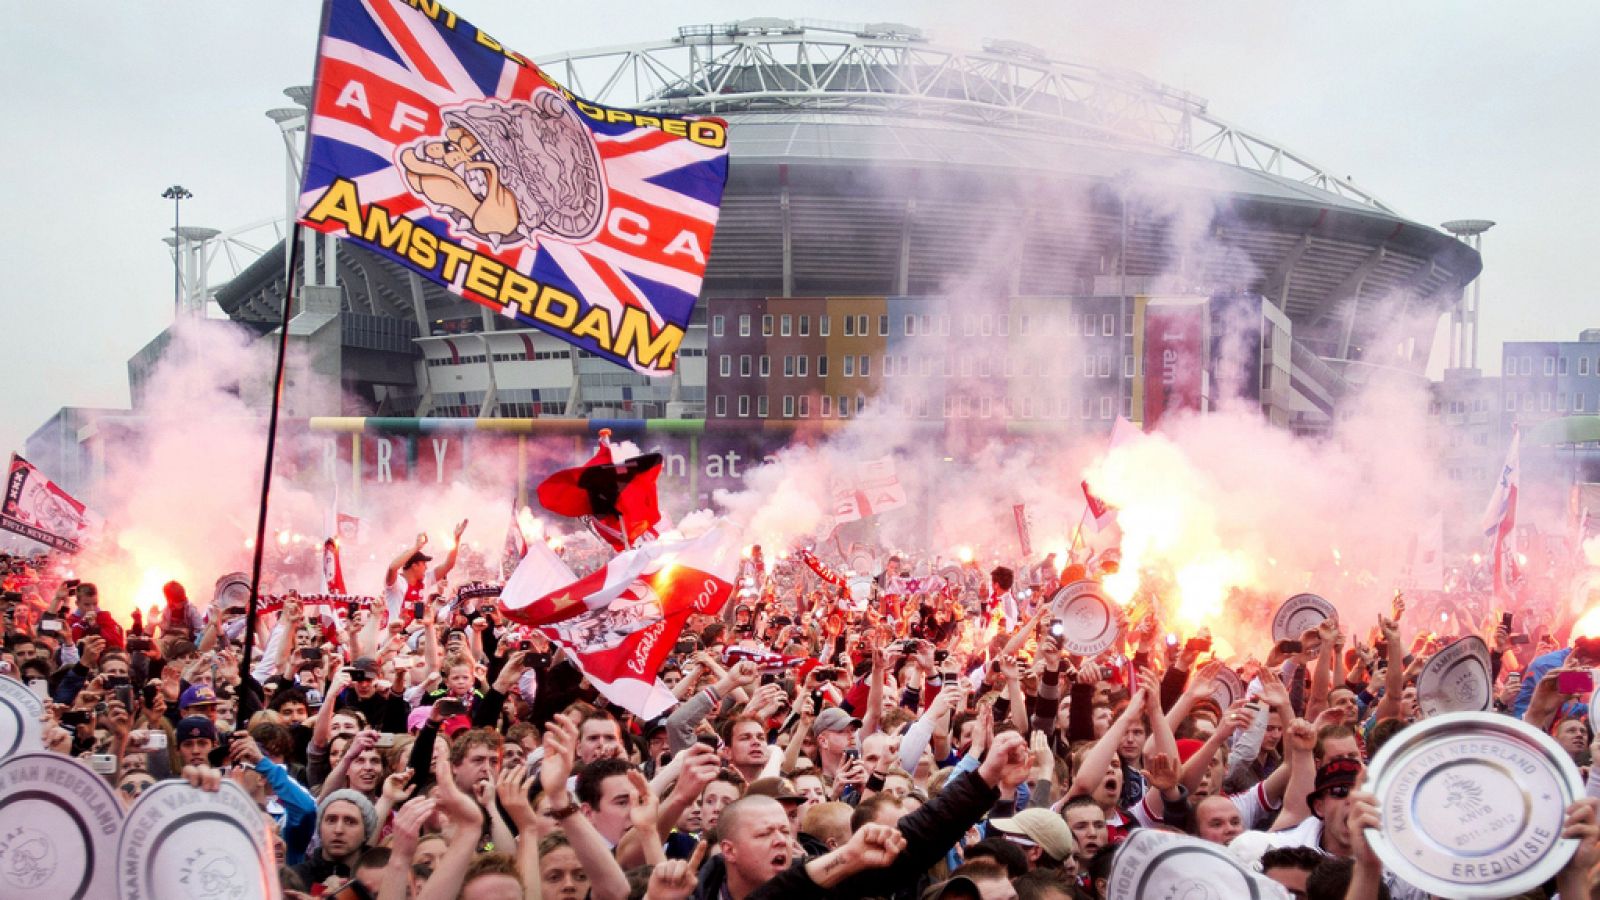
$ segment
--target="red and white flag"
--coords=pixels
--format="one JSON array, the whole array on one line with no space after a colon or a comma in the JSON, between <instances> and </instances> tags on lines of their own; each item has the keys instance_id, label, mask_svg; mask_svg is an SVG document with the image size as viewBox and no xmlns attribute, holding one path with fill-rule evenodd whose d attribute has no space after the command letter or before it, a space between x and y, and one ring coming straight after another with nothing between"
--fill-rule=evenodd
<instances>
[{"instance_id":1,"label":"red and white flag","mask_svg":"<svg viewBox=\"0 0 1600 900\"><path fill-rule=\"evenodd\" d=\"M537 496L545 508L558 514L582 519L596 535L619 551L631 548L641 542L654 539L662 516L658 505L657 484L662 458L660 453L641 454L623 459L611 443L609 429L601 429L596 453L584 465L559 471L545 479L537 489Z\"/></svg>"},{"instance_id":2,"label":"red and white flag","mask_svg":"<svg viewBox=\"0 0 1600 900\"><path fill-rule=\"evenodd\" d=\"M1092 521L1094 530L1098 533L1116 522L1116 509L1093 492L1087 480L1082 480L1081 486L1087 505L1088 516Z\"/></svg>"},{"instance_id":3,"label":"red and white flag","mask_svg":"<svg viewBox=\"0 0 1600 900\"><path fill-rule=\"evenodd\" d=\"M835 485L833 489L833 517L836 525L865 518L905 506L907 502L907 496L899 481L893 456L884 457L860 463L853 468L849 480Z\"/></svg>"},{"instance_id":4,"label":"red and white flag","mask_svg":"<svg viewBox=\"0 0 1600 900\"><path fill-rule=\"evenodd\" d=\"M1483 522L1485 536L1493 539L1493 568L1496 593L1509 594L1509 583L1515 578L1516 567L1514 534L1520 475L1520 430L1514 427L1512 441L1500 476L1485 512Z\"/></svg>"},{"instance_id":5,"label":"red and white flag","mask_svg":"<svg viewBox=\"0 0 1600 900\"><path fill-rule=\"evenodd\" d=\"M610 701L646 719L657 717L678 702L657 674L691 615L716 615L733 592L742 556L726 525L720 523L692 540L650 543L618 555L592 574L573 581L570 570L541 542L534 542L499 598L502 611L509 621L537 629L566 649L592 683Z\"/></svg>"},{"instance_id":6,"label":"red and white flag","mask_svg":"<svg viewBox=\"0 0 1600 900\"><path fill-rule=\"evenodd\" d=\"M337 539L330 537L324 541L322 556L323 580L323 592L327 594L342 595L347 593Z\"/></svg>"}]
</instances>

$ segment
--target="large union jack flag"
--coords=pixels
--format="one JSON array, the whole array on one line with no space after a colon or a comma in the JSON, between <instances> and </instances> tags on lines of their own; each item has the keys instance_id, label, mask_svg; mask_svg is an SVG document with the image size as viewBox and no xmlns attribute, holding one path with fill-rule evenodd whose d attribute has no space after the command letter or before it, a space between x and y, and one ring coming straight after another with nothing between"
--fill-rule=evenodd
<instances>
[{"instance_id":1,"label":"large union jack flag","mask_svg":"<svg viewBox=\"0 0 1600 900\"><path fill-rule=\"evenodd\" d=\"M299 213L303 224L370 248L465 297L622 365L653 375L670 374L700 289L727 175L727 125L716 118L666 116L600 106L572 95L526 59L431 0L326 0Z\"/></svg>"}]
</instances>

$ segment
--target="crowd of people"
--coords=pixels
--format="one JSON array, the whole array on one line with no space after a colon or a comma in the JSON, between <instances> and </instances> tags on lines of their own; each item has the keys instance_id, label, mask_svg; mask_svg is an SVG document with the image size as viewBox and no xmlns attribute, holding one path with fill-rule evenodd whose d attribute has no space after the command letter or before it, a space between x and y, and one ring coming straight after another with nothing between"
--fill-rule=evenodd
<instances>
[{"instance_id":1,"label":"crowd of people","mask_svg":"<svg viewBox=\"0 0 1600 900\"><path fill-rule=\"evenodd\" d=\"M746 567L745 592L718 615L693 617L659 676L680 702L648 722L606 702L560 645L505 621L491 591L452 589L453 558L431 560L422 537L390 564L370 606L316 604L291 595L256 623L254 658L242 665L247 610L237 593L201 598L173 581L161 607L121 619L105 609L128 607L44 556L4 558L4 645L0 672L30 686L46 703L45 748L91 760L127 805L158 780L183 776L203 788L231 778L257 801L273 835L284 897L718 899L810 897L921 900L1076 900L1105 897L1117 847L1139 828L1181 833L1215 844L1295 898L1428 897L1384 868L1363 834L1382 820L1363 770L1380 748L1421 718L1415 680L1429 656L1470 631L1491 646L1496 710L1550 733L1586 773L1596 749L1583 695L1563 692L1561 674L1600 666L1600 640L1519 644L1511 623L1490 610L1445 637L1409 623L1402 600L1374 621L1329 618L1294 641L1233 648L1230 659L1214 658L1207 633L1174 634L1151 613L1128 623L1119 641L1092 659L1067 653L1047 600L1063 576L1050 564L1019 575L1004 566L963 578L909 580L891 558L864 603L795 564ZM1588 898L1600 852L1594 798L1567 807L1563 834L1579 847L1541 896Z\"/></svg>"}]
</instances>

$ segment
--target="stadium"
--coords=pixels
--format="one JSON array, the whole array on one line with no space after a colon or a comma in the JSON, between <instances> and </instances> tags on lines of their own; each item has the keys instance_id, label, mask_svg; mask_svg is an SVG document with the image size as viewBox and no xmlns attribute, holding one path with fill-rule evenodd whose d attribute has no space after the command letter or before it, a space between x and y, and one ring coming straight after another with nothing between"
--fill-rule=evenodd
<instances>
[{"instance_id":1,"label":"stadium","mask_svg":"<svg viewBox=\"0 0 1600 900\"><path fill-rule=\"evenodd\" d=\"M722 26L690 26L661 41L548 56L537 62L576 94L612 106L723 117L731 125L731 169L702 295L672 378L652 381L495 315L364 251L308 233L292 340L312 349L303 363L344 391L296 391L316 380L291 373L286 415L322 429L412 434L407 457L417 458L417 435L435 428L548 431L760 432L779 440L807 421L823 428L860 409L896 375L918 375L951 385L902 409L934 428L994 417L986 427L1108 431L1116 413L1147 420L1147 318L1164 303L1199 303L1209 320L1192 335L1205 359L1188 406L1216 403L1215 340L1245 323L1250 372L1242 388L1273 422L1305 432L1325 428L1349 389L1371 371L1425 372L1440 315L1473 326L1462 292L1482 268L1477 250L1448 234L1400 215L1367 188L1211 113L1205 100L1134 74L1066 62L1024 44L994 40L977 51L937 46L911 26L752 19ZM218 287L191 272L186 308L220 310L267 338L280 317L288 253L281 240ZM1035 335L1071 334L1073 359L1057 367L1010 367L1032 320ZM297 172L307 89L287 91L297 106L268 113L282 128L290 172ZM129 363L137 416L139 384L160 355L164 335ZM70 422L35 436L54 446L29 450L47 460L72 443ZM718 450L687 450L689 472ZM992 356L968 367L947 349ZM205 246L188 246L190 259L206 259ZM61 471L81 472L85 465L62 459Z\"/></svg>"}]
</instances>

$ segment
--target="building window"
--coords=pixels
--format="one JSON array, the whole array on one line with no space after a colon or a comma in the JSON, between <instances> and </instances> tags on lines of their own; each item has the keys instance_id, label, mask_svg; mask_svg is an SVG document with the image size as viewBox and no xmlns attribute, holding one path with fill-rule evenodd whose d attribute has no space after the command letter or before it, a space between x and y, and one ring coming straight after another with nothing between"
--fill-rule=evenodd
<instances>
[{"instance_id":1,"label":"building window","mask_svg":"<svg viewBox=\"0 0 1600 900\"><path fill-rule=\"evenodd\" d=\"M1091 418L1092 404L1091 398L1083 397L1080 402L1080 417L1086 420Z\"/></svg>"},{"instance_id":2,"label":"building window","mask_svg":"<svg viewBox=\"0 0 1600 900\"><path fill-rule=\"evenodd\" d=\"M1589 375L1589 357L1579 357L1578 374L1584 376Z\"/></svg>"},{"instance_id":3,"label":"building window","mask_svg":"<svg viewBox=\"0 0 1600 900\"><path fill-rule=\"evenodd\" d=\"M764 354L759 357L759 376L763 378L769 377L771 371L770 360L770 356Z\"/></svg>"},{"instance_id":4,"label":"building window","mask_svg":"<svg viewBox=\"0 0 1600 900\"><path fill-rule=\"evenodd\" d=\"M1568 374L1568 358L1562 357L1557 359L1557 375L1564 375Z\"/></svg>"},{"instance_id":5,"label":"building window","mask_svg":"<svg viewBox=\"0 0 1600 900\"><path fill-rule=\"evenodd\" d=\"M727 396L718 394L714 399L715 417L727 417Z\"/></svg>"},{"instance_id":6,"label":"building window","mask_svg":"<svg viewBox=\"0 0 1600 900\"><path fill-rule=\"evenodd\" d=\"M732 372L731 355L725 354L720 356L719 372L722 377L731 377Z\"/></svg>"},{"instance_id":7,"label":"building window","mask_svg":"<svg viewBox=\"0 0 1600 900\"><path fill-rule=\"evenodd\" d=\"M1083 377L1088 378L1094 377L1096 364L1096 357L1089 356L1085 356L1083 362L1084 362L1083 371Z\"/></svg>"},{"instance_id":8,"label":"building window","mask_svg":"<svg viewBox=\"0 0 1600 900\"><path fill-rule=\"evenodd\" d=\"M767 418L769 413L769 400L768 396L763 394L758 396L756 405L757 411L758 418Z\"/></svg>"},{"instance_id":9,"label":"building window","mask_svg":"<svg viewBox=\"0 0 1600 900\"><path fill-rule=\"evenodd\" d=\"M1550 411L1551 407L1551 394L1548 392L1542 392L1540 395L1540 407L1541 411Z\"/></svg>"},{"instance_id":10,"label":"building window","mask_svg":"<svg viewBox=\"0 0 1600 900\"><path fill-rule=\"evenodd\" d=\"M1525 375L1532 375L1533 373L1531 357L1525 357L1527 356L1521 358L1520 374Z\"/></svg>"},{"instance_id":11,"label":"building window","mask_svg":"<svg viewBox=\"0 0 1600 900\"><path fill-rule=\"evenodd\" d=\"M741 417L748 417L750 413L750 397L747 395L740 395L738 399L738 415Z\"/></svg>"},{"instance_id":12,"label":"building window","mask_svg":"<svg viewBox=\"0 0 1600 900\"><path fill-rule=\"evenodd\" d=\"M1107 396L1101 398L1101 419L1111 419L1113 414L1113 398Z\"/></svg>"},{"instance_id":13,"label":"building window","mask_svg":"<svg viewBox=\"0 0 1600 900\"><path fill-rule=\"evenodd\" d=\"M797 377L803 377L807 376L808 363L809 357L802 355L797 358Z\"/></svg>"},{"instance_id":14,"label":"building window","mask_svg":"<svg viewBox=\"0 0 1600 900\"><path fill-rule=\"evenodd\" d=\"M798 416L801 418L809 418L809 395L800 395L798 399Z\"/></svg>"},{"instance_id":15,"label":"building window","mask_svg":"<svg viewBox=\"0 0 1600 900\"><path fill-rule=\"evenodd\" d=\"M1585 394L1580 392L1573 395L1573 410L1576 412L1585 412Z\"/></svg>"},{"instance_id":16,"label":"building window","mask_svg":"<svg viewBox=\"0 0 1600 900\"><path fill-rule=\"evenodd\" d=\"M991 359L987 357L979 358L978 365L978 377L985 379L989 378L991 374Z\"/></svg>"},{"instance_id":17,"label":"building window","mask_svg":"<svg viewBox=\"0 0 1600 900\"><path fill-rule=\"evenodd\" d=\"M868 316L864 314L857 316L857 335L863 337L868 336Z\"/></svg>"},{"instance_id":18,"label":"building window","mask_svg":"<svg viewBox=\"0 0 1600 900\"><path fill-rule=\"evenodd\" d=\"M780 319L780 336L786 337L791 336L793 316L789 314L783 314Z\"/></svg>"},{"instance_id":19,"label":"building window","mask_svg":"<svg viewBox=\"0 0 1600 900\"><path fill-rule=\"evenodd\" d=\"M1115 315L1108 313L1102 316L1102 332L1107 336L1114 336L1116 332L1115 329Z\"/></svg>"},{"instance_id":20,"label":"building window","mask_svg":"<svg viewBox=\"0 0 1600 900\"><path fill-rule=\"evenodd\" d=\"M793 418L795 414L795 398L791 395L785 395L783 398L782 410L783 409L783 418Z\"/></svg>"},{"instance_id":21,"label":"building window","mask_svg":"<svg viewBox=\"0 0 1600 900\"><path fill-rule=\"evenodd\" d=\"M762 316L762 336L770 338L773 334L774 316L767 314Z\"/></svg>"},{"instance_id":22,"label":"building window","mask_svg":"<svg viewBox=\"0 0 1600 900\"><path fill-rule=\"evenodd\" d=\"M825 314L818 317L818 332L819 336L824 337L830 336L830 316Z\"/></svg>"},{"instance_id":23,"label":"building window","mask_svg":"<svg viewBox=\"0 0 1600 900\"><path fill-rule=\"evenodd\" d=\"M819 416L824 418L831 417L832 413L832 395L820 395Z\"/></svg>"},{"instance_id":24,"label":"building window","mask_svg":"<svg viewBox=\"0 0 1600 900\"><path fill-rule=\"evenodd\" d=\"M804 337L810 335L810 316L806 315L801 315L799 319L798 335Z\"/></svg>"},{"instance_id":25,"label":"building window","mask_svg":"<svg viewBox=\"0 0 1600 900\"><path fill-rule=\"evenodd\" d=\"M784 369L783 373L785 377L794 377L795 373L795 357L787 354L784 358Z\"/></svg>"},{"instance_id":26,"label":"building window","mask_svg":"<svg viewBox=\"0 0 1600 900\"><path fill-rule=\"evenodd\" d=\"M1124 356L1123 377L1128 378L1134 377L1136 373L1136 359L1132 354Z\"/></svg>"},{"instance_id":27,"label":"building window","mask_svg":"<svg viewBox=\"0 0 1600 900\"><path fill-rule=\"evenodd\" d=\"M1565 391L1557 392L1557 411L1566 411L1567 401L1567 394Z\"/></svg>"},{"instance_id":28,"label":"building window","mask_svg":"<svg viewBox=\"0 0 1600 900\"><path fill-rule=\"evenodd\" d=\"M747 314L741 314L739 318L739 337L750 337L751 316Z\"/></svg>"},{"instance_id":29,"label":"building window","mask_svg":"<svg viewBox=\"0 0 1600 900\"><path fill-rule=\"evenodd\" d=\"M725 317L722 315L716 315L712 317L712 335L716 337L720 337L724 336Z\"/></svg>"},{"instance_id":30,"label":"building window","mask_svg":"<svg viewBox=\"0 0 1600 900\"><path fill-rule=\"evenodd\" d=\"M855 332L855 316L846 315L843 321L844 323L843 336L854 336Z\"/></svg>"},{"instance_id":31,"label":"building window","mask_svg":"<svg viewBox=\"0 0 1600 900\"><path fill-rule=\"evenodd\" d=\"M1134 316L1130 312L1123 317L1123 335L1131 335L1133 332ZM1271 332L1269 330L1268 335L1269 340Z\"/></svg>"},{"instance_id":32,"label":"building window","mask_svg":"<svg viewBox=\"0 0 1600 900\"><path fill-rule=\"evenodd\" d=\"M880 314L878 318L878 336L887 336L889 331L889 316L886 314Z\"/></svg>"},{"instance_id":33,"label":"building window","mask_svg":"<svg viewBox=\"0 0 1600 900\"><path fill-rule=\"evenodd\" d=\"M865 395L859 392L856 397L855 412L857 416L865 414L866 410L867 402Z\"/></svg>"},{"instance_id":34,"label":"building window","mask_svg":"<svg viewBox=\"0 0 1600 900\"><path fill-rule=\"evenodd\" d=\"M1089 336L1096 336L1097 332L1096 319L1094 315L1090 314L1086 314L1083 318L1084 330L1084 335Z\"/></svg>"},{"instance_id":35,"label":"building window","mask_svg":"<svg viewBox=\"0 0 1600 900\"><path fill-rule=\"evenodd\" d=\"M980 331L983 336L990 336L993 332L993 316L989 314L983 314L980 319Z\"/></svg>"},{"instance_id":36,"label":"building window","mask_svg":"<svg viewBox=\"0 0 1600 900\"><path fill-rule=\"evenodd\" d=\"M818 355L816 368L818 377L828 377L828 357L824 355Z\"/></svg>"},{"instance_id":37,"label":"building window","mask_svg":"<svg viewBox=\"0 0 1600 900\"><path fill-rule=\"evenodd\" d=\"M752 373L752 357L749 355L741 355L740 360L740 377L749 377Z\"/></svg>"},{"instance_id":38,"label":"building window","mask_svg":"<svg viewBox=\"0 0 1600 900\"><path fill-rule=\"evenodd\" d=\"M1019 333L1024 336L1028 335L1030 331L1030 327L1031 323L1030 316L1026 315L1021 315L1019 318Z\"/></svg>"},{"instance_id":39,"label":"building window","mask_svg":"<svg viewBox=\"0 0 1600 900\"><path fill-rule=\"evenodd\" d=\"M846 395L839 395L837 402L838 416L842 418L847 418L850 414L850 398Z\"/></svg>"},{"instance_id":40,"label":"building window","mask_svg":"<svg viewBox=\"0 0 1600 900\"><path fill-rule=\"evenodd\" d=\"M952 322L950 314L942 314L940 317L940 334L948 337L951 333Z\"/></svg>"},{"instance_id":41,"label":"building window","mask_svg":"<svg viewBox=\"0 0 1600 900\"><path fill-rule=\"evenodd\" d=\"M906 315L904 319L904 334L907 336L914 336L916 333L916 325L917 319L915 315Z\"/></svg>"},{"instance_id":42,"label":"building window","mask_svg":"<svg viewBox=\"0 0 1600 900\"><path fill-rule=\"evenodd\" d=\"M1108 378L1112 375L1111 366L1111 359L1109 355L1103 355L1099 357L1099 377L1104 378Z\"/></svg>"},{"instance_id":43,"label":"building window","mask_svg":"<svg viewBox=\"0 0 1600 900\"><path fill-rule=\"evenodd\" d=\"M843 368L842 373L843 377L852 377L854 374L855 357L851 355L845 355L843 358Z\"/></svg>"},{"instance_id":44,"label":"building window","mask_svg":"<svg viewBox=\"0 0 1600 900\"><path fill-rule=\"evenodd\" d=\"M883 364L882 369L883 377L890 377L894 375L894 357L886 355L883 359Z\"/></svg>"},{"instance_id":45,"label":"building window","mask_svg":"<svg viewBox=\"0 0 1600 900\"><path fill-rule=\"evenodd\" d=\"M1544 360L1544 373L1547 377L1555 374L1555 361L1553 357L1546 356Z\"/></svg>"},{"instance_id":46,"label":"building window","mask_svg":"<svg viewBox=\"0 0 1600 900\"><path fill-rule=\"evenodd\" d=\"M982 418L990 418L992 413L992 398L986 395L979 398L979 416Z\"/></svg>"},{"instance_id":47,"label":"building window","mask_svg":"<svg viewBox=\"0 0 1600 900\"><path fill-rule=\"evenodd\" d=\"M1006 314L1001 314L997 316L997 334L1000 336L1009 336L1009 316Z\"/></svg>"},{"instance_id":48,"label":"building window","mask_svg":"<svg viewBox=\"0 0 1600 900\"><path fill-rule=\"evenodd\" d=\"M858 367L860 377L868 377L870 373L870 357L862 354L859 358Z\"/></svg>"}]
</instances>

